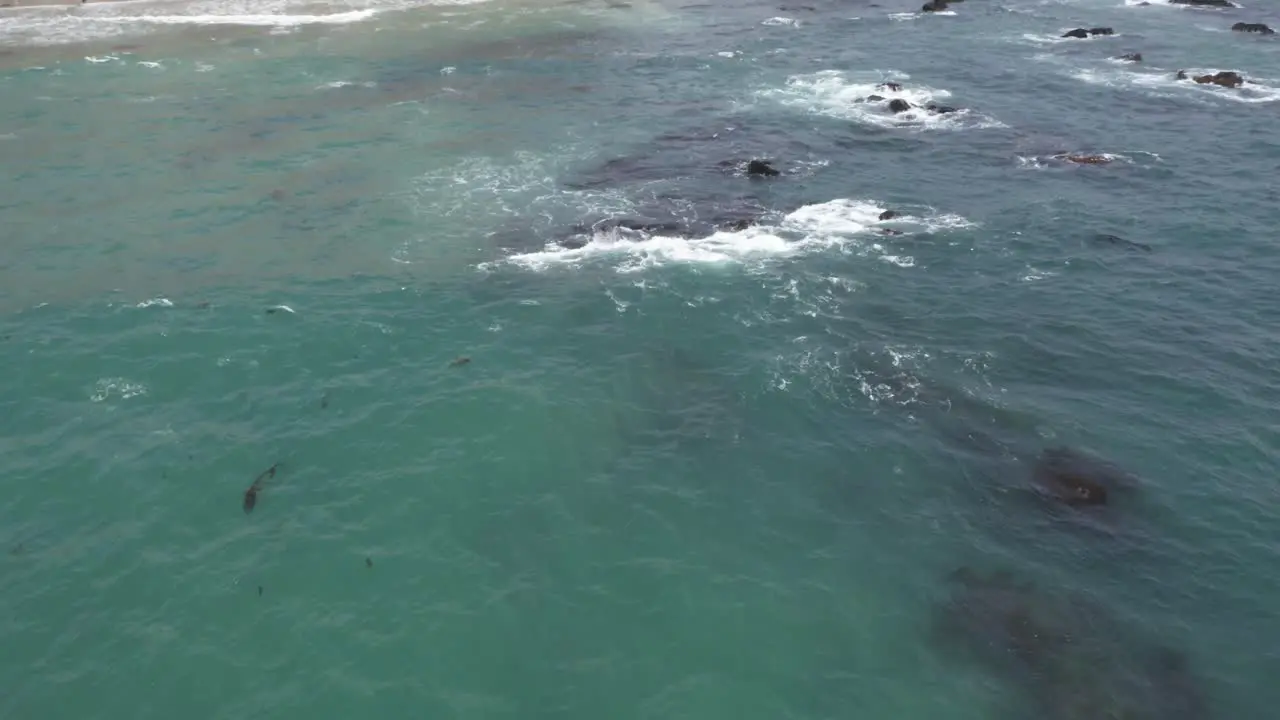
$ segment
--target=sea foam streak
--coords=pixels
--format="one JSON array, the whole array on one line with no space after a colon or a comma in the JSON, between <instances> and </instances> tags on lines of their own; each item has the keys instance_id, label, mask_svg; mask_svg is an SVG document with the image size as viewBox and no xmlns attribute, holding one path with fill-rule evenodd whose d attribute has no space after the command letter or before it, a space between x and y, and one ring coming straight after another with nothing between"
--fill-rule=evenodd
<instances>
[{"instance_id":1,"label":"sea foam streak","mask_svg":"<svg viewBox=\"0 0 1280 720\"><path fill-rule=\"evenodd\" d=\"M1070 73L1073 78L1087 83L1115 87L1128 87L1167 97L1185 96L1187 92L1206 99L1215 97L1242 103L1269 103L1280 99L1280 90L1267 79L1246 76L1247 83L1237 88L1226 88L1211 84L1202 84L1189 80L1177 80L1174 71L1137 71L1106 68L1102 69L1077 69ZM1188 77L1216 72L1215 69L1185 68Z\"/></svg>"},{"instance_id":2,"label":"sea foam streak","mask_svg":"<svg viewBox=\"0 0 1280 720\"><path fill-rule=\"evenodd\" d=\"M878 219L887 208L868 200L836 199L824 203L802 206L773 225L762 224L735 231L722 231L700 238L620 233L612 230L597 233L583 247L567 248L552 244L538 251L513 255L501 261L534 270L542 270L559 266L577 266L597 262L612 263L617 272L633 272L670 264L739 264L832 249L875 258L902 267L915 265L914 257L896 254L889 249L895 238L878 231L891 227L904 231L936 231L972 225L969 221L955 215L929 213L925 216L902 215L885 222ZM482 263L480 269L490 269L498 263Z\"/></svg>"},{"instance_id":3,"label":"sea foam streak","mask_svg":"<svg viewBox=\"0 0 1280 720\"><path fill-rule=\"evenodd\" d=\"M13 9L5 13L4 23L0 23L0 41L16 44L51 45L97 40L149 31L159 27L197 25L266 27L278 30L309 25L338 25L364 22L385 11L424 6L477 4L487 0L349 0L334 12L317 12L315 4L284 1L247 2L243 0L199 0L187 3L142 1L136 2L82 4Z\"/></svg>"}]
</instances>

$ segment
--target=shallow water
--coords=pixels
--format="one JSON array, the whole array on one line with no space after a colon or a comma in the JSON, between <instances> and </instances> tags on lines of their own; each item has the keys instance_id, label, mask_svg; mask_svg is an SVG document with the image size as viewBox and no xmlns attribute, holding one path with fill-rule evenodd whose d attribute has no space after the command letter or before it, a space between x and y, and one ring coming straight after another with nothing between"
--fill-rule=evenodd
<instances>
[{"instance_id":1,"label":"shallow water","mask_svg":"<svg viewBox=\"0 0 1280 720\"><path fill-rule=\"evenodd\" d=\"M1275 250L1280 44L1227 30L1236 21L1280 23L1276 8L1212 11L1110 1L958 3L953 15L914 14L915 2L667 3L100 5L1 11L0 214L8 233L0 274L3 458L0 717L456 717L939 718L1044 717L1037 688L940 640L932 622L956 567L1005 568L1053 596L1087 598L1089 623L1123 628L1101 662L1128 672L1132 651L1162 646L1185 655L1215 717L1264 718L1275 703L1277 429ZM1138 496L1100 514L1053 511L1022 498L1034 453L1057 444L1085 448L1142 478ZM1238 70L1256 83L1238 91L1173 81L1174 71ZM891 113L864 98L871 93L957 107L957 114ZM253 478L279 461L250 515L239 506ZM781 177L745 178L742 161L769 156ZM1058 41L1075 26L1113 26L1113 37ZM1107 153L1107 165L1060 163L1058 152ZM1063 702L1054 719L1080 720L1087 711ZM620 217L651 230L608 229ZM1139 50L1141 65L1108 59Z\"/></svg>"}]
</instances>

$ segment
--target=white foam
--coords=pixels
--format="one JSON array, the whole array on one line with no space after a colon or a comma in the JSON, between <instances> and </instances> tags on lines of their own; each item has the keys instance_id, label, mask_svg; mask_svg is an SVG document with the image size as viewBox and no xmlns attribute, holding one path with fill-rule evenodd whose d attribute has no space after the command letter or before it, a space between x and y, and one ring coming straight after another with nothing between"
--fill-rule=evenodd
<instances>
[{"instance_id":1,"label":"white foam","mask_svg":"<svg viewBox=\"0 0 1280 720\"><path fill-rule=\"evenodd\" d=\"M924 130L950 130L1005 127L1003 123L988 116L966 109L944 114L931 113L919 106L950 97L950 91L905 82L910 76L903 73L862 73L855 76L836 70L826 70L815 73L788 77L784 88L761 91L763 96L772 98L785 105L828 116L886 128L914 128ZM903 99L915 106L910 111L894 114L887 109L887 100ZM892 91L877 86L889 80L904 83L901 91ZM867 102L866 97L876 94L886 99L881 102Z\"/></svg>"},{"instance_id":2,"label":"white foam","mask_svg":"<svg viewBox=\"0 0 1280 720\"><path fill-rule=\"evenodd\" d=\"M372 81L354 82L356 81L333 81L317 86L316 90L333 89L339 89L345 87L356 87L371 88L376 87L376 83Z\"/></svg>"},{"instance_id":3,"label":"white foam","mask_svg":"<svg viewBox=\"0 0 1280 720\"><path fill-rule=\"evenodd\" d=\"M368 19L380 12L374 8L337 13L316 15L242 14L244 15L221 14L105 16L91 19L93 22L140 23L167 25L233 25L278 27L317 24L348 24Z\"/></svg>"},{"instance_id":4,"label":"white foam","mask_svg":"<svg viewBox=\"0 0 1280 720\"><path fill-rule=\"evenodd\" d=\"M139 66L154 69L165 70L164 66L159 62L151 61L140 61L136 63Z\"/></svg>"},{"instance_id":5,"label":"white foam","mask_svg":"<svg viewBox=\"0 0 1280 720\"><path fill-rule=\"evenodd\" d=\"M139 302L134 306L138 308L144 308L156 306L161 307L173 307L174 303L169 299L162 297L157 297Z\"/></svg>"},{"instance_id":6,"label":"white foam","mask_svg":"<svg viewBox=\"0 0 1280 720\"><path fill-rule=\"evenodd\" d=\"M102 402L114 396L123 399L127 399L146 394L147 389L143 384L130 382L124 378L106 378L98 380L90 396L91 402Z\"/></svg>"},{"instance_id":7,"label":"white foam","mask_svg":"<svg viewBox=\"0 0 1280 720\"><path fill-rule=\"evenodd\" d=\"M957 15L956 11L948 10L933 12L906 12L892 13L888 14L889 18L899 21L912 20L927 16L948 16L953 17Z\"/></svg>"},{"instance_id":8,"label":"white foam","mask_svg":"<svg viewBox=\"0 0 1280 720\"><path fill-rule=\"evenodd\" d=\"M341 12L315 13L316 4L300 0L194 0L180 4L163 0L139 0L135 2L120 2L60 5L9 9L0 25L0 41L16 44L52 45L102 39L148 31L169 26L255 26L271 28L276 32L309 25L338 25L364 22L388 10L397 10L426 5L464 5L484 2L488 0L345 0L340 6Z\"/></svg>"},{"instance_id":9,"label":"white foam","mask_svg":"<svg viewBox=\"0 0 1280 720\"><path fill-rule=\"evenodd\" d=\"M787 215L777 225L756 225L737 231L721 231L702 238L679 237L613 230L597 233L583 247L567 248L552 244L539 251L517 254L500 261L537 271L566 266L575 267L595 263L611 263L617 272L634 272L671 264L714 265L741 264L834 249L876 259L905 268L914 267L915 259L892 248L892 236L881 235L880 230L892 226L935 231L972 225L969 221L956 215L934 214L924 217L902 215L885 222L878 219L887 208L868 200L838 199L804 206ZM482 263L480 269L490 269L498 263Z\"/></svg>"},{"instance_id":10,"label":"white foam","mask_svg":"<svg viewBox=\"0 0 1280 720\"><path fill-rule=\"evenodd\" d=\"M1148 5L1151 6L1159 6L1179 8L1202 9L1225 9L1220 7L1204 6L1196 6L1172 3L1168 0L1125 0L1125 5L1132 7ZM1237 9L1245 7L1237 3L1233 3L1233 7Z\"/></svg>"},{"instance_id":11,"label":"white foam","mask_svg":"<svg viewBox=\"0 0 1280 720\"><path fill-rule=\"evenodd\" d=\"M1193 93L1198 97L1207 98L1216 97L1244 103L1269 103L1280 99L1280 89L1271 80L1248 76L1244 85L1238 88L1226 88L1211 84L1202 84L1189 80L1177 80L1173 71L1145 72L1105 69L1075 69L1070 76L1087 83L1113 87L1138 89L1157 96L1172 97ZM1186 68L1185 72L1189 76L1215 73L1217 69L1204 69Z\"/></svg>"},{"instance_id":12,"label":"white foam","mask_svg":"<svg viewBox=\"0 0 1280 720\"><path fill-rule=\"evenodd\" d=\"M790 26L799 27L800 23L797 19L775 16L762 21L761 25L770 26Z\"/></svg>"},{"instance_id":13,"label":"white foam","mask_svg":"<svg viewBox=\"0 0 1280 720\"><path fill-rule=\"evenodd\" d=\"M1103 40L1121 37L1121 33L1113 33L1109 35L1091 35L1085 38L1063 37L1062 34L1074 28L1068 28L1057 34L1031 33L1025 33L1020 37L1025 41L1036 44L1047 44L1078 43L1095 40Z\"/></svg>"}]
</instances>

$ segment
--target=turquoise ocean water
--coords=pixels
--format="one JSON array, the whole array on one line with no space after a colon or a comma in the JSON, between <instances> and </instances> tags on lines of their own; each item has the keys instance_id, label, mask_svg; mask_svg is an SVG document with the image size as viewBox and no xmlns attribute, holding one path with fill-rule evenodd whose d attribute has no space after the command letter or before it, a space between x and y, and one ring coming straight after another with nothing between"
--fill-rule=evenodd
<instances>
[{"instance_id":1,"label":"turquoise ocean water","mask_svg":"<svg viewBox=\"0 0 1280 720\"><path fill-rule=\"evenodd\" d=\"M0 718L74 718L609 718L961 720L1172 720L1272 718L1280 698L1280 548L1277 195L1280 40L1228 31L1235 21L1280 23L1280 7L1202 10L1110 0L966 0L948 14L922 15L915 0L730 2L238 3L204 0L0 10L0 459ZM1116 464L1138 483L1103 508L1071 509L1031 493L1036 457L1063 445ZM1236 90L1174 81L1174 71L1238 70L1254 82ZM958 107L954 114L890 113L871 94ZM1063 41L1067 28L1112 26L1113 36ZM275 463L250 514L241 507L251 482ZM779 177L746 178L750 158L770 158ZM1105 154L1110 163L1081 165L1053 159L1059 153Z\"/></svg>"}]
</instances>

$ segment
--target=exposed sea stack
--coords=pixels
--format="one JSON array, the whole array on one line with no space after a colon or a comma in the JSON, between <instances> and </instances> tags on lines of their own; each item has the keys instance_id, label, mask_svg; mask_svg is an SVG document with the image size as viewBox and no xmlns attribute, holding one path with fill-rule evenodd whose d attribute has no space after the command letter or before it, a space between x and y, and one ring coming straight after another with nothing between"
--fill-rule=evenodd
<instances>
[{"instance_id":1,"label":"exposed sea stack","mask_svg":"<svg viewBox=\"0 0 1280 720\"><path fill-rule=\"evenodd\" d=\"M751 177L776 177L782 173L776 169L766 160L753 159L747 163L745 173Z\"/></svg>"},{"instance_id":2,"label":"exposed sea stack","mask_svg":"<svg viewBox=\"0 0 1280 720\"><path fill-rule=\"evenodd\" d=\"M1106 35L1113 35L1115 31L1111 28L1105 27L1097 27L1089 29L1077 28L1068 31L1061 36L1064 38L1072 38L1083 39L1091 36Z\"/></svg>"},{"instance_id":3,"label":"exposed sea stack","mask_svg":"<svg viewBox=\"0 0 1280 720\"><path fill-rule=\"evenodd\" d=\"M922 6L922 12L940 12L948 9L948 0L931 0Z\"/></svg>"},{"instance_id":4,"label":"exposed sea stack","mask_svg":"<svg viewBox=\"0 0 1280 720\"><path fill-rule=\"evenodd\" d=\"M900 214L893 210L886 210L880 214L878 219L881 221L889 220L898 217Z\"/></svg>"},{"instance_id":5,"label":"exposed sea stack","mask_svg":"<svg viewBox=\"0 0 1280 720\"><path fill-rule=\"evenodd\" d=\"M1245 80L1240 74L1232 71L1221 71L1217 73L1194 76L1190 79L1199 84L1212 84L1227 88L1236 88L1244 84ZM1186 73L1180 70L1178 74L1178 79L1186 79Z\"/></svg>"},{"instance_id":6,"label":"exposed sea stack","mask_svg":"<svg viewBox=\"0 0 1280 720\"><path fill-rule=\"evenodd\" d=\"M1238 22L1233 25L1231 30L1238 32L1248 32L1264 34L1268 35L1275 34L1275 31L1265 24L1259 23L1250 23Z\"/></svg>"}]
</instances>

